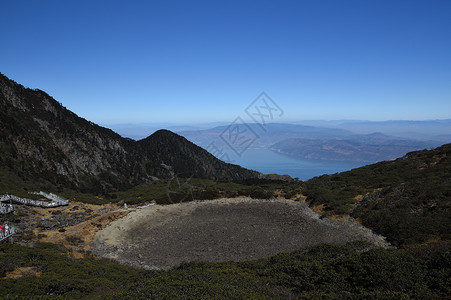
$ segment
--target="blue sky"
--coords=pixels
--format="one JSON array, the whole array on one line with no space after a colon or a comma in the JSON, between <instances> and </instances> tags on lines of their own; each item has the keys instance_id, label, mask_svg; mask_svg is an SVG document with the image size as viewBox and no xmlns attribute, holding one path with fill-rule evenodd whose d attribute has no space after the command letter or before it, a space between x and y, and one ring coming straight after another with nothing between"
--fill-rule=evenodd
<instances>
[{"instance_id":1,"label":"blue sky","mask_svg":"<svg viewBox=\"0 0 451 300\"><path fill-rule=\"evenodd\" d=\"M354 119L377 120L402 119L451 119L451 0L395 1L374 0L342 1L233 1L69 1L51 0L31 1L2 1L0 12L0 72L26 86L44 90L82 117L101 124L129 123L195 123L233 120L238 116L245 117L244 109L264 90L285 112L278 121L294 121L308 119Z\"/></svg>"}]
</instances>

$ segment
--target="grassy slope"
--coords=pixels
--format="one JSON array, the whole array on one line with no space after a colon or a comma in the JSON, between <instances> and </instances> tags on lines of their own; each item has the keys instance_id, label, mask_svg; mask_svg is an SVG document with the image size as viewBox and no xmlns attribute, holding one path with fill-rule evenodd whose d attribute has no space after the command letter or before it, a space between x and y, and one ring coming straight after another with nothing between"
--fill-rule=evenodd
<instances>
[{"instance_id":1,"label":"grassy slope","mask_svg":"<svg viewBox=\"0 0 451 300\"><path fill-rule=\"evenodd\" d=\"M434 240L450 240L451 208L451 143L433 150L409 153L406 157L391 161L378 163L353 170L333 175L326 175L307 181L304 185L304 193L308 196L307 201L313 205L324 204L327 214L347 214L360 219L364 225L384 235L393 243L398 246L422 243Z\"/></svg>"},{"instance_id":2,"label":"grassy slope","mask_svg":"<svg viewBox=\"0 0 451 300\"><path fill-rule=\"evenodd\" d=\"M127 299L172 299L176 298L193 299L204 299L214 297L218 299L276 299L300 296L304 299L335 298L397 299L411 297L423 298L445 296L451 293L449 278L451 278L451 254L435 247L411 250L395 250L373 249L361 252L369 247L366 243L352 243L343 246L331 245L322 245L251 262L235 262L213 263L195 262L187 263L168 271L148 271L135 269L93 258L73 259L64 249L52 244L40 244L33 248L7 244L0 245L0 276L4 275L18 267L32 267L33 272L40 272L38 276L30 275L15 279L11 278L0 280L0 287L2 298L39 296L72 298Z\"/></svg>"}]
</instances>

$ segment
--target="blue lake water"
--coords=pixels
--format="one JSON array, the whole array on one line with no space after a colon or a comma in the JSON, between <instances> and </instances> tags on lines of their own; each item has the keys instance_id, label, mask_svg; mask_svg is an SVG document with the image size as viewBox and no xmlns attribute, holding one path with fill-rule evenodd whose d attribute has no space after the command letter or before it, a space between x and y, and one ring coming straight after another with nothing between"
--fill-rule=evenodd
<instances>
[{"instance_id":1,"label":"blue lake water","mask_svg":"<svg viewBox=\"0 0 451 300\"><path fill-rule=\"evenodd\" d=\"M306 180L318 176L325 174L332 174L340 172L346 171L369 164L364 162L354 162L332 161L317 160L297 159L280 154L270 150L262 149L248 149L243 153L241 157L230 155L231 163L237 164L246 168L255 170L265 174L275 173L278 174L283 175L287 174L294 178L297 177L302 180Z\"/></svg>"}]
</instances>

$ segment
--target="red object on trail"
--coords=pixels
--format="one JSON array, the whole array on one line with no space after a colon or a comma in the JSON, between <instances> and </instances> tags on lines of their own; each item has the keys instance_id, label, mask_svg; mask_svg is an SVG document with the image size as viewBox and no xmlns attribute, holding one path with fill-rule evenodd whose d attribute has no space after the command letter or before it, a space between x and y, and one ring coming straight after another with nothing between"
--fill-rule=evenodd
<instances>
[{"instance_id":1,"label":"red object on trail","mask_svg":"<svg viewBox=\"0 0 451 300\"><path fill-rule=\"evenodd\" d=\"M0 225L0 231L3 232L4 230L4 226Z\"/></svg>"}]
</instances>

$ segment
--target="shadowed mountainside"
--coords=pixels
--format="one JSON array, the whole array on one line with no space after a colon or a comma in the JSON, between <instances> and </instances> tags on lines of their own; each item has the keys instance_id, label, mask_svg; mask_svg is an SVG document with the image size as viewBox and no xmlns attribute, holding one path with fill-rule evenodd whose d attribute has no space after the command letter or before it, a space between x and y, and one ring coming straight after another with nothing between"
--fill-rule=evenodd
<instances>
[{"instance_id":1,"label":"shadowed mountainside","mask_svg":"<svg viewBox=\"0 0 451 300\"><path fill-rule=\"evenodd\" d=\"M259 173L220 161L206 151L180 136L165 130L159 131L140 141L123 138L111 130L101 127L78 116L64 107L43 91L26 88L0 74L0 176L5 178L5 182L14 178L58 186L64 186L89 191L95 191L125 189L140 183L157 178L170 178L175 174L184 174L188 176L218 180L233 180L258 177Z\"/></svg>"}]
</instances>

